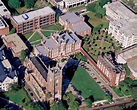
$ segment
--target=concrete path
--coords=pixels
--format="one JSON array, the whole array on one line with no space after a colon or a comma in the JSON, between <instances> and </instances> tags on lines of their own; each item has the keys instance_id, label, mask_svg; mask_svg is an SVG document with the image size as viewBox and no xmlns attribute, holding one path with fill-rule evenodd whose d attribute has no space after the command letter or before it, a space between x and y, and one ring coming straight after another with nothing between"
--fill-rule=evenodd
<instances>
[{"instance_id":1,"label":"concrete path","mask_svg":"<svg viewBox=\"0 0 137 110\"><path fill-rule=\"evenodd\" d=\"M30 40L37 31L36 31L28 38L28 42Z\"/></svg>"}]
</instances>

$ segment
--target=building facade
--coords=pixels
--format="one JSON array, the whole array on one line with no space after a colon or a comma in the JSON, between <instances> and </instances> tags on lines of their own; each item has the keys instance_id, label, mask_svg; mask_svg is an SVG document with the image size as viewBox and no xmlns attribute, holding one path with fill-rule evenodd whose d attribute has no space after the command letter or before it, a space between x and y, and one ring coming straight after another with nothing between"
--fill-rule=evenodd
<instances>
[{"instance_id":1,"label":"building facade","mask_svg":"<svg viewBox=\"0 0 137 110\"><path fill-rule=\"evenodd\" d=\"M53 59L59 59L63 57L66 57L70 55L80 51L82 41L74 34L72 32L71 34L65 33L55 33L51 35L51 38L47 39L43 39L40 45L38 45L34 47L34 51L35 55L43 55Z\"/></svg>"},{"instance_id":2,"label":"building facade","mask_svg":"<svg viewBox=\"0 0 137 110\"><path fill-rule=\"evenodd\" d=\"M78 15L74 13L66 13L66 14L59 17L59 23L64 26L64 29L67 30L71 31L72 32L77 34L78 35L82 36L86 35L90 35L91 33L91 27L86 24L84 20L84 17Z\"/></svg>"},{"instance_id":3,"label":"building facade","mask_svg":"<svg viewBox=\"0 0 137 110\"><path fill-rule=\"evenodd\" d=\"M48 0L48 2L49 2L53 5L62 10L65 9L67 9L79 6L86 4L93 1L94 0Z\"/></svg>"},{"instance_id":4,"label":"building facade","mask_svg":"<svg viewBox=\"0 0 137 110\"><path fill-rule=\"evenodd\" d=\"M137 25L136 25L137 23L136 18L137 20L137 15L135 14L126 7L119 1L118 1L105 5L107 18L108 18L110 22L109 25L108 33L110 34L111 33L115 40L117 40L121 45L121 46L125 48L132 45L137 43Z\"/></svg>"},{"instance_id":5,"label":"building facade","mask_svg":"<svg viewBox=\"0 0 137 110\"><path fill-rule=\"evenodd\" d=\"M29 31L30 31L46 26L51 25L55 23L55 13L51 8L47 6L48 7L41 8L43 9L37 9L39 10L29 12L21 15L11 17L11 22L14 27L15 28L17 33L25 33Z\"/></svg>"},{"instance_id":6,"label":"building facade","mask_svg":"<svg viewBox=\"0 0 137 110\"><path fill-rule=\"evenodd\" d=\"M102 75L109 81L109 85L112 86L118 86L121 81L125 80L126 76L126 73L124 69L123 69L121 65L115 64L115 63L112 58L111 55L104 55L103 57L101 56L98 57L97 65L102 72Z\"/></svg>"},{"instance_id":7,"label":"building facade","mask_svg":"<svg viewBox=\"0 0 137 110\"><path fill-rule=\"evenodd\" d=\"M0 16L0 36L3 35L8 35L9 33L9 26L3 18L4 17Z\"/></svg>"},{"instance_id":8,"label":"building facade","mask_svg":"<svg viewBox=\"0 0 137 110\"><path fill-rule=\"evenodd\" d=\"M25 66L26 64L28 74L25 75L25 79L33 88L37 89L39 97L42 100L40 101L51 100L61 100L62 98L62 70L63 66L61 66L58 62L57 65L54 67L47 66L49 67L47 67L44 63L39 57L34 57L34 56L32 57L26 61L25 62ZM49 94L49 97L46 95Z\"/></svg>"},{"instance_id":9,"label":"building facade","mask_svg":"<svg viewBox=\"0 0 137 110\"><path fill-rule=\"evenodd\" d=\"M22 49L23 50L27 51L28 49L24 42L22 40L18 35L16 32L15 34L13 34L2 37L2 39L4 43L7 48L11 49L11 51L14 57L20 57L21 53Z\"/></svg>"}]
</instances>

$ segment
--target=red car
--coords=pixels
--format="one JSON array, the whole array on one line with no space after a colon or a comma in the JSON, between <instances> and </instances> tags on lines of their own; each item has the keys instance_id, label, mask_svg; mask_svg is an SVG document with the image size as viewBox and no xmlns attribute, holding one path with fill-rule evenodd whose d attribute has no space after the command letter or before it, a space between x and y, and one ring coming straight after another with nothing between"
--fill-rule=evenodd
<instances>
[{"instance_id":1,"label":"red car","mask_svg":"<svg viewBox=\"0 0 137 110\"><path fill-rule=\"evenodd\" d=\"M92 79L97 80L96 76L95 78Z\"/></svg>"}]
</instances>

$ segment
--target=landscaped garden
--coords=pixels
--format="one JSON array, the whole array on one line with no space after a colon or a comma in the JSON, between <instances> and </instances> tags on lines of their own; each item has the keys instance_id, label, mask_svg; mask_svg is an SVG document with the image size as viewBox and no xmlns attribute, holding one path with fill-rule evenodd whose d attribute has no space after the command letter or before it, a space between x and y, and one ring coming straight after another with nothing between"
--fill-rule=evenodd
<instances>
[{"instance_id":1,"label":"landscaped garden","mask_svg":"<svg viewBox=\"0 0 137 110\"><path fill-rule=\"evenodd\" d=\"M86 71L86 70L81 67L78 67L78 68L73 77L71 81L73 85L77 88L77 90L81 91L81 95L85 98L87 98L91 96L93 96L95 101L100 100L106 99L106 95L105 94L98 84L94 81Z\"/></svg>"},{"instance_id":2,"label":"landscaped garden","mask_svg":"<svg viewBox=\"0 0 137 110\"><path fill-rule=\"evenodd\" d=\"M136 93L137 87L137 80L133 81L132 79L128 78L126 78L126 80L119 83L121 84L117 87L113 87L113 89L120 97L123 96L130 96L137 99L137 91Z\"/></svg>"},{"instance_id":3,"label":"landscaped garden","mask_svg":"<svg viewBox=\"0 0 137 110\"><path fill-rule=\"evenodd\" d=\"M24 88L20 89L12 89L7 92L4 93L7 98L8 96L9 100L10 100L14 102L14 103L19 105L26 109L27 110L44 110L39 104L35 104L34 106L34 104L31 100Z\"/></svg>"},{"instance_id":4,"label":"landscaped garden","mask_svg":"<svg viewBox=\"0 0 137 110\"><path fill-rule=\"evenodd\" d=\"M120 47L117 42L114 41L112 37L108 34L106 33L108 32L102 31L99 33L93 33L93 34L89 36L85 36L83 39L84 42L83 47L96 62L97 60L98 55L100 55L105 54L105 53L110 51L111 50L115 50L116 54L120 49Z\"/></svg>"}]
</instances>

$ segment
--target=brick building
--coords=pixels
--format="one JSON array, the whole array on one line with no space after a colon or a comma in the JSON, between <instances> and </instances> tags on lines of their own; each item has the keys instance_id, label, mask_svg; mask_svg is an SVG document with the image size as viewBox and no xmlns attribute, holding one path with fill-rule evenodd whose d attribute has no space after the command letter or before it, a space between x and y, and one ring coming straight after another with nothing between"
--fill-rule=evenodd
<instances>
[{"instance_id":1,"label":"brick building","mask_svg":"<svg viewBox=\"0 0 137 110\"><path fill-rule=\"evenodd\" d=\"M46 66L42 60L38 57L34 57L34 56L29 59L25 61L25 66L26 64L28 74L25 75L25 79L31 86L32 87L35 89L33 90L37 89L39 98L42 100L40 101L51 100L59 100L57 99L61 100L62 98L62 68L65 66L63 66L58 63L57 63L55 67ZM48 96L45 95L50 94L50 96L51 97L47 98Z\"/></svg>"},{"instance_id":2,"label":"brick building","mask_svg":"<svg viewBox=\"0 0 137 110\"><path fill-rule=\"evenodd\" d=\"M8 35L9 33L9 26L3 18L4 17L0 16L0 36L3 35Z\"/></svg>"},{"instance_id":3,"label":"brick building","mask_svg":"<svg viewBox=\"0 0 137 110\"><path fill-rule=\"evenodd\" d=\"M21 53L22 50L25 50L26 52L27 48L27 47L20 37L15 33L16 34L13 34L2 37L2 39L7 48L11 49L12 53L14 57L19 57Z\"/></svg>"},{"instance_id":4,"label":"brick building","mask_svg":"<svg viewBox=\"0 0 137 110\"><path fill-rule=\"evenodd\" d=\"M26 33L26 32L34 30L45 26L50 25L55 23L55 13L51 8L47 6L48 7L45 7L41 9L39 9L35 11L28 12L24 14L16 16L11 17L11 22L14 27L15 28L16 28L17 33Z\"/></svg>"},{"instance_id":5,"label":"brick building","mask_svg":"<svg viewBox=\"0 0 137 110\"><path fill-rule=\"evenodd\" d=\"M74 34L73 33L69 34L68 33L64 33L58 34L60 33L54 33L54 35L53 33L49 39L46 39L46 38L42 40L41 44L34 47L34 51L35 55L43 55L53 59L59 59L63 57L65 57L69 55L73 54L80 51L82 41Z\"/></svg>"},{"instance_id":6,"label":"brick building","mask_svg":"<svg viewBox=\"0 0 137 110\"><path fill-rule=\"evenodd\" d=\"M112 86L118 86L121 81L125 80L126 76L126 72L125 71L122 67L122 65L117 64L114 60L110 54L108 55L109 54L102 56L104 57L100 56L98 58L97 64L98 68L103 72L101 72L104 77L109 81L109 85Z\"/></svg>"},{"instance_id":7,"label":"brick building","mask_svg":"<svg viewBox=\"0 0 137 110\"><path fill-rule=\"evenodd\" d=\"M78 15L74 13L66 13L66 14L59 17L59 23L64 26L64 29L67 30L71 31L72 32L77 34L78 35L82 36L86 35L90 35L91 33L91 27L86 24L84 20L84 17Z\"/></svg>"}]
</instances>

